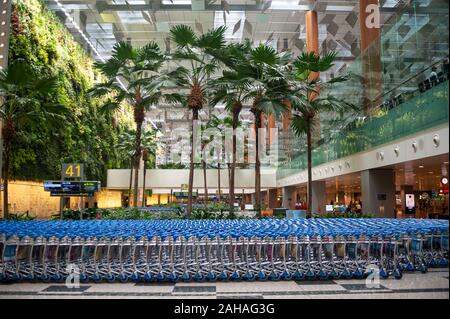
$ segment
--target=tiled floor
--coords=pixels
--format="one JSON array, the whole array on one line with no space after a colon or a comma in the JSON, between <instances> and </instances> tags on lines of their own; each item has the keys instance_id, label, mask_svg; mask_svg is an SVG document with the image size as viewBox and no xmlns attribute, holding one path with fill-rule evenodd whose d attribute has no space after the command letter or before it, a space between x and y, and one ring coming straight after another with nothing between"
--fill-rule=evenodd
<instances>
[{"instance_id":1,"label":"tiled floor","mask_svg":"<svg viewBox=\"0 0 450 319\"><path fill-rule=\"evenodd\" d=\"M179 283L174 284L166 283L117 283L81 284L79 288L71 289L62 284L24 283L0 284L0 299L11 298L88 298L96 299L101 298L145 298L220 299L314 299L367 298L390 299L404 298L413 299L449 299L449 269L432 269L427 274L405 273L402 280L389 279L381 280L379 288L368 288L365 284L365 280L340 280L321 282L288 281L242 282L213 282Z\"/></svg>"}]
</instances>

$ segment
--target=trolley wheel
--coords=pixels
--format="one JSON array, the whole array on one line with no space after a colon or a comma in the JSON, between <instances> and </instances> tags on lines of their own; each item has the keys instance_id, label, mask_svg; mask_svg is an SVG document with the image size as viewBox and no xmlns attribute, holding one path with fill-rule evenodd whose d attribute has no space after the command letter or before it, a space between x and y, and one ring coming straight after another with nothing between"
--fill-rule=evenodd
<instances>
[{"instance_id":1,"label":"trolley wheel","mask_svg":"<svg viewBox=\"0 0 450 319\"><path fill-rule=\"evenodd\" d=\"M144 280L145 282L149 282L153 279L152 278L151 274L147 273L144 275Z\"/></svg>"},{"instance_id":2,"label":"trolley wheel","mask_svg":"<svg viewBox=\"0 0 450 319\"><path fill-rule=\"evenodd\" d=\"M178 278L178 276L174 273L172 273L167 276L167 280L170 282L176 282Z\"/></svg>"},{"instance_id":3,"label":"trolley wheel","mask_svg":"<svg viewBox=\"0 0 450 319\"><path fill-rule=\"evenodd\" d=\"M273 272L270 274L269 275L269 279L275 281L276 281L280 280L281 276L280 274Z\"/></svg>"},{"instance_id":4,"label":"trolley wheel","mask_svg":"<svg viewBox=\"0 0 450 319\"><path fill-rule=\"evenodd\" d=\"M292 274L287 271L284 271L281 275L281 279L286 280L291 280L292 278Z\"/></svg>"},{"instance_id":5,"label":"trolley wheel","mask_svg":"<svg viewBox=\"0 0 450 319\"><path fill-rule=\"evenodd\" d=\"M424 264L421 264L418 268L418 270L422 273L427 273L428 269Z\"/></svg>"},{"instance_id":6,"label":"trolley wheel","mask_svg":"<svg viewBox=\"0 0 450 319\"><path fill-rule=\"evenodd\" d=\"M23 277L21 274L14 274L12 280L15 281L19 282L20 281L24 278Z\"/></svg>"},{"instance_id":7,"label":"trolley wheel","mask_svg":"<svg viewBox=\"0 0 450 319\"><path fill-rule=\"evenodd\" d=\"M414 270L414 265L412 263L408 263L406 267L406 271L413 272Z\"/></svg>"},{"instance_id":8,"label":"trolley wheel","mask_svg":"<svg viewBox=\"0 0 450 319\"><path fill-rule=\"evenodd\" d=\"M187 273L184 273L181 277L182 280L185 281L189 281L191 280L191 276Z\"/></svg>"},{"instance_id":9,"label":"trolley wheel","mask_svg":"<svg viewBox=\"0 0 450 319\"><path fill-rule=\"evenodd\" d=\"M215 281L217 278L217 276L216 275L212 273L208 273L206 277L207 279L207 280L211 281Z\"/></svg>"},{"instance_id":10,"label":"trolley wheel","mask_svg":"<svg viewBox=\"0 0 450 319\"><path fill-rule=\"evenodd\" d=\"M162 282L165 280L165 276L163 275L164 274L158 273L155 278L156 278L157 281Z\"/></svg>"},{"instance_id":11,"label":"trolley wheel","mask_svg":"<svg viewBox=\"0 0 450 319\"><path fill-rule=\"evenodd\" d=\"M303 272L297 271L296 271L293 276L294 280L301 281L299 280L304 280L305 278L305 274Z\"/></svg>"},{"instance_id":12,"label":"trolley wheel","mask_svg":"<svg viewBox=\"0 0 450 319\"><path fill-rule=\"evenodd\" d=\"M89 281L89 277L85 274L82 273L82 275L81 273L79 278L81 283L82 282L85 283Z\"/></svg>"},{"instance_id":13,"label":"trolley wheel","mask_svg":"<svg viewBox=\"0 0 450 319\"><path fill-rule=\"evenodd\" d=\"M44 282L50 282L51 279L50 276L49 276L45 274L43 275L41 275L39 279L43 281ZM80 275L80 279L81 281L81 277Z\"/></svg>"},{"instance_id":14,"label":"trolley wheel","mask_svg":"<svg viewBox=\"0 0 450 319\"><path fill-rule=\"evenodd\" d=\"M319 279L322 280L327 280L329 277L328 273L324 272L326 271L321 270L318 275Z\"/></svg>"},{"instance_id":15,"label":"trolley wheel","mask_svg":"<svg viewBox=\"0 0 450 319\"><path fill-rule=\"evenodd\" d=\"M125 274L120 274L119 277L120 282L125 283L128 281L129 277Z\"/></svg>"},{"instance_id":16,"label":"trolley wheel","mask_svg":"<svg viewBox=\"0 0 450 319\"><path fill-rule=\"evenodd\" d=\"M389 277L388 271L387 273L386 269L382 268L379 273L380 277L384 279L385 279Z\"/></svg>"},{"instance_id":17,"label":"trolley wheel","mask_svg":"<svg viewBox=\"0 0 450 319\"><path fill-rule=\"evenodd\" d=\"M308 280L314 280L316 279L316 275L312 270L308 270L305 276L305 278Z\"/></svg>"},{"instance_id":18,"label":"trolley wheel","mask_svg":"<svg viewBox=\"0 0 450 319\"><path fill-rule=\"evenodd\" d=\"M222 272L218 277L219 280L225 281L229 279L226 273L224 272Z\"/></svg>"},{"instance_id":19,"label":"trolley wheel","mask_svg":"<svg viewBox=\"0 0 450 319\"><path fill-rule=\"evenodd\" d=\"M257 278L259 280L267 280L267 278L266 274L264 274L261 270L257 275L256 279Z\"/></svg>"},{"instance_id":20,"label":"trolley wheel","mask_svg":"<svg viewBox=\"0 0 450 319\"><path fill-rule=\"evenodd\" d=\"M244 275L244 279L248 280L249 281L253 281L257 278L256 277L252 272L249 272Z\"/></svg>"},{"instance_id":21,"label":"trolley wheel","mask_svg":"<svg viewBox=\"0 0 450 319\"><path fill-rule=\"evenodd\" d=\"M342 277L346 279L350 279L354 276L353 275L349 270L346 270L342 273Z\"/></svg>"},{"instance_id":22,"label":"trolley wheel","mask_svg":"<svg viewBox=\"0 0 450 319\"><path fill-rule=\"evenodd\" d=\"M334 279L339 279L341 277L341 273L337 272L339 271L334 270L330 273L330 277Z\"/></svg>"},{"instance_id":23,"label":"trolley wheel","mask_svg":"<svg viewBox=\"0 0 450 319\"><path fill-rule=\"evenodd\" d=\"M364 277L364 273L360 270L362 269L357 269L354 274L355 278L360 279L362 279Z\"/></svg>"},{"instance_id":24,"label":"trolley wheel","mask_svg":"<svg viewBox=\"0 0 450 319\"><path fill-rule=\"evenodd\" d=\"M116 281L116 279L115 275L110 274L110 276L109 274L106 278L108 282L112 283Z\"/></svg>"},{"instance_id":25,"label":"trolley wheel","mask_svg":"<svg viewBox=\"0 0 450 319\"><path fill-rule=\"evenodd\" d=\"M394 270L392 275L393 275L394 278L398 280L402 278L402 272L400 270L396 269L397 270Z\"/></svg>"},{"instance_id":26,"label":"trolley wheel","mask_svg":"<svg viewBox=\"0 0 450 319\"><path fill-rule=\"evenodd\" d=\"M96 274L95 273L92 277L92 280L97 283L101 281L102 279L102 277L100 275Z\"/></svg>"},{"instance_id":27,"label":"trolley wheel","mask_svg":"<svg viewBox=\"0 0 450 319\"><path fill-rule=\"evenodd\" d=\"M239 280L241 279L239 274L237 272L233 272L230 277L230 280Z\"/></svg>"}]
</instances>

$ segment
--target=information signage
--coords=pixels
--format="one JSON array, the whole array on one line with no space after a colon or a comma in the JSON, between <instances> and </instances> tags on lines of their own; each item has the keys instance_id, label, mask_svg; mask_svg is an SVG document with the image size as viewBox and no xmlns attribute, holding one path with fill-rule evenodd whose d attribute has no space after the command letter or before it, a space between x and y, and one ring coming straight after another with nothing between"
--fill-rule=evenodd
<instances>
[{"instance_id":1,"label":"information signage","mask_svg":"<svg viewBox=\"0 0 450 319\"><path fill-rule=\"evenodd\" d=\"M44 181L44 190L49 191L51 196L93 196L95 192L100 191L101 185L99 181Z\"/></svg>"},{"instance_id":2,"label":"information signage","mask_svg":"<svg viewBox=\"0 0 450 319\"><path fill-rule=\"evenodd\" d=\"M63 179L66 178L83 178L84 174L84 164L73 163L71 164L62 164L62 168L61 175Z\"/></svg>"},{"instance_id":3,"label":"information signage","mask_svg":"<svg viewBox=\"0 0 450 319\"><path fill-rule=\"evenodd\" d=\"M405 197L406 197L405 202L405 213L408 214L414 214L415 212L415 198L414 194L406 194Z\"/></svg>"},{"instance_id":4,"label":"information signage","mask_svg":"<svg viewBox=\"0 0 450 319\"><path fill-rule=\"evenodd\" d=\"M174 196L178 199L188 198L188 192L174 192L173 195ZM193 197L197 197L198 193L197 192L193 192L192 195Z\"/></svg>"}]
</instances>

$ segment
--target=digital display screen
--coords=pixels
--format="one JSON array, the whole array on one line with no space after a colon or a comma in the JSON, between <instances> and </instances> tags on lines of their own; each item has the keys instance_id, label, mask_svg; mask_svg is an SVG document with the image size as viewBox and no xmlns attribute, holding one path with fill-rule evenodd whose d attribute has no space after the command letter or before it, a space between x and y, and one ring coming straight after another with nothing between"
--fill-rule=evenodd
<instances>
[{"instance_id":1,"label":"digital display screen","mask_svg":"<svg viewBox=\"0 0 450 319\"><path fill-rule=\"evenodd\" d=\"M99 181L44 181L44 190L50 192L52 196L93 196L94 193L100 191L101 186Z\"/></svg>"},{"instance_id":2,"label":"digital display screen","mask_svg":"<svg viewBox=\"0 0 450 319\"><path fill-rule=\"evenodd\" d=\"M405 213L408 214L414 214L415 212L415 195L413 194L405 194Z\"/></svg>"}]
</instances>

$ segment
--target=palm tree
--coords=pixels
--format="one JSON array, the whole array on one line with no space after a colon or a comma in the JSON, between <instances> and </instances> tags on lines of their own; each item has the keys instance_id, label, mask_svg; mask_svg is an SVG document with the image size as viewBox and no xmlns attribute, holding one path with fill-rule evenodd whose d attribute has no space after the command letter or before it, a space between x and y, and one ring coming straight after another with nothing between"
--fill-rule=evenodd
<instances>
[{"instance_id":1,"label":"palm tree","mask_svg":"<svg viewBox=\"0 0 450 319\"><path fill-rule=\"evenodd\" d=\"M155 42L151 42L140 48L134 48L131 44L124 42L119 42L114 46L111 58L104 62L96 62L95 65L106 78L106 82L96 85L91 91L91 96L105 97L106 101L104 105L104 110L111 112L115 111L121 107L124 101L133 107L134 119L136 126L133 161L135 173L133 202L135 207L137 206L139 166L141 157L141 135L142 127L145 117L145 112L155 105L162 101L169 103L182 102L181 96L176 93L168 93L166 90L177 87L176 78L174 78L172 73L163 71L162 68L167 58L161 51L159 47Z\"/></svg>"},{"instance_id":2,"label":"palm tree","mask_svg":"<svg viewBox=\"0 0 450 319\"><path fill-rule=\"evenodd\" d=\"M259 128L261 128L261 120L262 114L278 116L286 111L286 96L289 92L288 88L288 84L285 78L285 68L287 68L290 60L290 55L286 54L282 55L277 53L274 48L260 43L259 46L251 50L247 60L246 73L246 77L251 83L251 90L243 96L243 100L251 99L253 101L250 109L254 116L256 146L255 165L255 210L260 217L261 209L261 177L260 173L259 142Z\"/></svg>"},{"instance_id":3,"label":"palm tree","mask_svg":"<svg viewBox=\"0 0 450 319\"><path fill-rule=\"evenodd\" d=\"M247 75L247 61L251 48L250 42L247 41L242 44L236 44L234 43L228 44L226 48L219 53L218 57L229 69L222 71L222 76L210 82L209 89L209 94L211 97L211 102L214 106L219 103L224 103L226 111L231 113L230 125L233 130L232 145L232 155L231 164L229 168L229 210L231 214L234 210L235 189L236 145L237 141L236 134L236 130L240 124L239 117L245 101L243 96L248 96L251 90L251 82Z\"/></svg>"},{"instance_id":4,"label":"palm tree","mask_svg":"<svg viewBox=\"0 0 450 319\"><path fill-rule=\"evenodd\" d=\"M319 121L318 114L331 113L340 114L351 111L357 111L355 106L330 96L313 98L312 95L318 96L319 90L338 82L346 81L348 76L340 76L328 81L313 80L309 80L309 75L313 72L325 72L331 68L337 53L331 52L322 57L313 52L300 54L293 63L293 70L286 75L290 82L291 88L289 99L292 105L294 111L291 126L296 136L306 136L307 143L307 173L308 177L307 186L307 214L311 217L312 197L312 150L313 144L312 139L312 135Z\"/></svg>"},{"instance_id":5,"label":"palm tree","mask_svg":"<svg viewBox=\"0 0 450 319\"><path fill-rule=\"evenodd\" d=\"M135 139L136 133L134 129L128 129L121 132L118 137L118 143L115 147L123 154L130 157L130 161L131 163L130 168L129 191L128 189L129 198L131 199L132 190L133 168L135 149ZM141 144L141 148L144 160L144 174L145 172L145 162L151 159L155 157L156 147L156 143L155 139L157 130L150 129L145 129L145 126L142 132ZM146 151L147 160L146 161L144 157ZM145 191L145 184L144 189Z\"/></svg>"},{"instance_id":6,"label":"palm tree","mask_svg":"<svg viewBox=\"0 0 450 319\"><path fill-rule=\"evenodd\" d=\"M220 66L220 62L217 58L214 53L219 50L225 48L225 40L224 36L225 28L224 26L211 30L204 34L197 36L190 26L183 25L177 25L170 30L171 35L171 39L176 45L176 49L171 58L176 62L185 62L183 66L179 65L175 71L183 80L181 84L189 90L187 97L187 107L192 111L191 138L190 142L191 148L189 172L187 216L189 218L192 211L192 195L194 171L194 123L199 117L199 113L206 101L205 90L210 77L215 73Z\"/></svg>"},{"instance_id":7,"label":"palm tree","mask_svg":"<svg viewBox=\"0 0 450 319\"><path fill-rule=\"evenodd\" d=\"M12 149L12 144L17 135L17 131L31 125L45 125L45 120L60 119L64 119L63 115L66 111L65 106L51 104L47 102L49 94L55 94L58 83L56 77L44 77L33 70L22 60L16 60L9 65L8 69L0 70L0 95L3 102L0 109L0 118L3 123L2 130L2 134L4 142L3 155L3 179L4 195L3 210L5 219L9 218L8 203L8 188L10 164Z\"/></svg>"}]
</instances>

